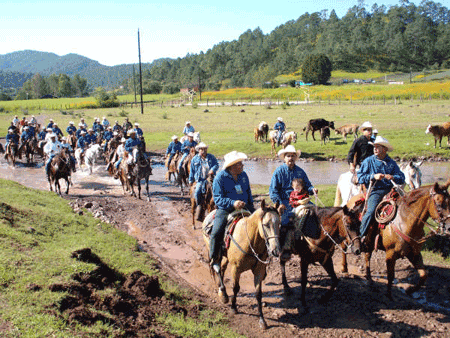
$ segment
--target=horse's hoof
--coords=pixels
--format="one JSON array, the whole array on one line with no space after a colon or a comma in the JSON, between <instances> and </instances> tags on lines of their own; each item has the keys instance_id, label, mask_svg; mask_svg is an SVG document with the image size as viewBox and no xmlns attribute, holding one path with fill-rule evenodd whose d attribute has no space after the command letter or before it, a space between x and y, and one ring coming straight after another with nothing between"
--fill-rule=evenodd
<instances>
[{"instance_id":1,"label":"horse's hoof","mask_svg":"<svg viewBox=\"0 0 450 338\"><path fill-rule=\"evenodd\" d=\"M259 321L260 328L263 330L266 330L267 329L267 325L264 319L262 317Z\"/></svg>"},{"instance_id":2,"label":"horse's hoof","mask_svg":"<svg viewBox=\"0 0 450 338\"><path fill-rule=\"evenodd\" d=\"M223 304L227 304L229 302L229 298L227 294L224 292L219 291L219 295L221 300Z\"/></svg>"},{"instance_id":3,"label":"horse's hoof","mask_svg":"<svg viewBox=\"0 0 450 338\"><path fill-rule=\"evenodd\" d=\"M231 310L234 315L238 314L238 312L237 307L231 307Z\"/></svg>"}]
</instances>

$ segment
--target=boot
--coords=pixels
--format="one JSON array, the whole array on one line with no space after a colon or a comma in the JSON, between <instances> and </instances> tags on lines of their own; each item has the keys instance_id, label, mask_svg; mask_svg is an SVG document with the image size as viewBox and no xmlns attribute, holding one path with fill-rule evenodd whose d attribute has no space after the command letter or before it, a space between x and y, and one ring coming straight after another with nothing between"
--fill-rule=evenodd
<instances>
[{"instance_id":1,"label":"boot","mask_svg":"<svg viewBox=\"0 0 450 338\"><path fill-rule=\"evenodd\" d=\"M199 205L197 205L196 210L196 216L197 214L196 220L200 222L202 222L204 219L204 212L201 206Z\"/></svg>"}]
</instances>

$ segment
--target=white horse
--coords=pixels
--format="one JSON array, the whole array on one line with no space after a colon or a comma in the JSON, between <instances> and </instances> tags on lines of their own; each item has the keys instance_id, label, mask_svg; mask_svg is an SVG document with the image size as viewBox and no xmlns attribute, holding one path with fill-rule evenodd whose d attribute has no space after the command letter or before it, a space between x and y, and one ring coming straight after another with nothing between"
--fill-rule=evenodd
<instances>
[{"instance_id":1,"label":"white horse","mask_svg":"<svg viewBox=\"0 0 450 338\"><path fill-rule=\"evenodd\" d=\"M193 140L198 143L197 144L201 142L200 133L201 132L194 132L194 135ZM187 135L184 135L180 140L181 143L185 143L183 142L187 140Z\"/></svg>"},{"instance_id":2,"label":"white horse","mask_svg":"<svg viewBox=\"0 0 450 338\"><path fill-rule=\"evenodd\" d=\"M350 181L353 175L350 171L343 174L339 177L337 186L334 206L344 206L350 199L352 197L362 192L362 189L360 185L355 185ZM409 185L410 190L416 189L420 187L422 182L421 179L422 175L420 167L424 161L417 162L415 163L411 161L407 163L403 163L399 166L401 171L405 174L405 183ZM404 185L406 184L402 185L402 189L406 186Z\"/></svg>"}]
</instances>

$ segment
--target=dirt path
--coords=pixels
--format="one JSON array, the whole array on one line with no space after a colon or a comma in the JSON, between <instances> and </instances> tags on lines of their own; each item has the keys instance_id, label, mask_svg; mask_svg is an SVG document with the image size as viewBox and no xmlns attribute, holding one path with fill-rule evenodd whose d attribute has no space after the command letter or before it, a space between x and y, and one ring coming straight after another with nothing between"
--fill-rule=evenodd
<instances>
[{"instance_id":1,"label":"dirt path","mask_svg":"<svg viewBox=\"0 0 450 338\"><path fill-rule=\"evenodd\" d=\"M304 310L297 300L300 295L300 260L296 257L287 264L287 276L294 293L288 300L284 298L278 261L272 261L268 267L268 275L263 286L264 313L270 329L261 332L258 325L256 303L251 273L245 273L241 279L241 289L238 299L240 314L230 316L237 331L251 337L450 337L450 269L429 264L429 279L426 287L411 298L405 296L398 287L393 290L395 302L384 297L386 286L384 254L378 251L371 260L375 284L369 287L362 277L363 260L359 257L350 257L350 276L339 275L340 283L330 302L325 305L319 305L318 300L331 282L321 266L310 266L309 283L306 296L309 308ZM91 209L94 215L113 224L138 239L141 246L159 261L162 268L178 282L189 285L199 297L217 302L215 290L205 258L206 254L199 224L195 230L191 225L190 210L187 198L181 197L177 188L162 181L164 170L161 166L155 166L150 188L150 202L129 197L124 197L119 182L108 176L103 165L95 168L93 176L79 170L73 177L74 186L70 190L68 198L74 204L83 206L87 202L93 202ZM8 167L2 159L0 163L0 177L15 180L30 187L48 190L48 184L44 179L43 168ZM417 275L406 260L398 260L396 268L396 286L403 287L417 280ZM340 260L340 254L335 254L334 259L337 264ZM215 304L225 311L229 312L228 307ZM227 278L228 294L232 292Z\"/></svg>"}]
</instances>

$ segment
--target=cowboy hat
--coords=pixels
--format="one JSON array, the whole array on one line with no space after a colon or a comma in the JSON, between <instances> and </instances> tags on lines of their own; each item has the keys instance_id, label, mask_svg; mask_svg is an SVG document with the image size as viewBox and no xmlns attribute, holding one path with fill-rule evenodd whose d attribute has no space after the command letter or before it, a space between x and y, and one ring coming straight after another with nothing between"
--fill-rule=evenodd
<instances>
[{"instance_id":1,"label":"cowboy hat","mask_svg":"<svg viewBox=\"0 0 450 338\"><path fill-rule=\"evenodd\" d=\"M123 136L120 141L121 143L126 142L126 140Z\"/></svg>"},{"instance_id":2,"label":"cowboy hat","mask_svg":"<svg viewBox=\"0 0 450 338\"><path fill-rule=\"evenodd\" d=\"M83 130L79 133L82 134L86 134L86 132L87 131Z\"/></svg>"},{"instance_id":3,"label":"cowboy hat","mask_svg":"<svg viewBox=\"0 0 450 338\"><path fill-rule=\"evenodd\" d=\"M189 137L194 137L194 133L192 132L190 132L186 135Z\"/></svg>"},{"instance_id":4,"label":"cowboy hat","mask_svg":"<svg viewBox=\"0 0 450 338\"><path fill-rule=\"evenodd\" d=\"M89 132L93 131L91 132L95 131L91 128L90 129L89 127L88 132Z\"/></svg>"},{"instance_id":5,"label":"cowboy hat","mask_svg":"<svg viewBox=\"0 0 450 338\"><path fill-rule=\"evenodd\" d=\"M195 148L196 151L199 151L199 149L206 148L207 150L208 146L208 145L203 142L200 142Z\"/></svg>"},{"instance_id":6,"label":"cowboy hat","mask_svg":"<svg viewBox=\"0 0 450 338\"><path fill-rule=\"evenodd\" d=\"M55 138L58 136L54 133L52 133L50 134L49 135L50 138L56 137Z\"/></svg>"},{"instance_id":7,"label":"cowboy hat","mask_svg":"<svg viewBox=\"0 0 450 338\"><path fill-rule=\"evenodd\" d=\"M116 132L115 130L113 133L114 136L117 136L118 134L117 130Z\"/></svg>"},{"instance_id":8,"label":"cowboy hat","mask_svg":"<svg viewBox=\"0 0 450 338\"><path fill-rule=\"evenodd\" d=\"M359 128L360 131L363 131L365 129L370 129L368 128L372 129L373 128L372 124L368 121L364 122Z\"/></svg>"},{"instance_id":9,"label":"cowboy hat","mask_svg":"<svg viewBox=\"0 0 450 338\"><path fill-rule=\"evenodd\" d=\"M278 156L282 159L284 160L285 154L290 153L294 153L297 157L298 159L299 155L300 157L301 151L296 151L295 147L293 145L289 145L285 147L287 148L282 149L279 151L278 152Z\"/></svg>"},{"instance_id":10,"label":"cowboy hat","mask_svg":"<svg viewBox=\"0 0 450 338\"><path fill-rule=\"evenodd\" d=\"M392 145L390 144L388 140L381 136L377 136L374 142L368 142L369 144L376 145L381 145L387 148L387 151L392 151L393 149Z\"/></svg>"},{"instance_id":11,"label":"cowboy hat","mask_svg":"<svg viewBox=\"0 0 450 338\"><path fill-rule=\"evenodd\" d=\"M47 133L48 132L52 132L53 131L52 128L46 128Z\"/></svg>"},{"instance_id":12,"label":"cowboy hat","mask_svg":"<svg viewBox=\"0 0 450 338\"><path fill-rule=\"evenodd\" d=\"M170 138L173 140L179 139L178 138L178 136L174 135Z\"/></svg>"},{"instance_id":13,"label":"cowboy hat","mask_svg":"<svg viewBox=\"0 0 450 338\"><path fill-rule=\"evenodd\" d=\"M136 131L134 130L130 130L132 129L128 130L128 135L136 134Z\"/></svg>"},{"instance_id":14,"label":"cowboy hat","mask_svg":"<svg viewBox=\"0 0 450 338\"><path fill-rule=\"evenodd\" d=\"M190 121L186 121L185 124L186 125L192 123Z\"/></svg>"},{"instance_id":15,"label":"cowboy hat","mask_svg":"<svg viewBox=\"0 0 450 338\"><path fill-rule=\"evenodd\" d=\"M377 129L373 129L372 133L374 134L378 134L378 130Z\"/></svg>"},{"instance_id":16,"label":"cowboy hat","mask_svg":"<svg viewBox=\"0 0 450 338\"><path fill-rule=\"evenodd\" d=\"M224 156L224 160L223 169L225 169L237 163L247 159L248 158L246 154L245 154L241 152L233 151L225 155Z\"/></svg>"},{"instance_id":17,"label":"cowboy hat","mask_svg":"<svg viewBox=\"0 0 450 338\"><path fill-rule=\"evenodd\" d=\"M281 122L284 120L280 117L278 117L277 120Z\"/></svg>"},{"instance_id":18,"label":"cowboy hat","mask_svg":"<svg viewBox=\"0 0 450 338\"><path fill-rule=\"evenodd\" d=\"M79 127L84 126L84 125L81 121L78 125Z\"/></svg>"},{"instance_id":19,"label":"cowboy hat","mask_svg":"<svg viewBox=\"0 0 450 338\"><path fill-rule=\"evenodd\" d=\"M69 124L74 124L74 122L72 121L70 121Z\"/></svg>"},{"instance_id":20,"label":"cowboy hat","mask_svg":"<svg viewBox=\"0 0 450 338\"><path fill-rule=\"evenodd\" d=\"M135 126L139 126L139 123L135 122L134 124Z\"/></svg>"}]
</instances>

